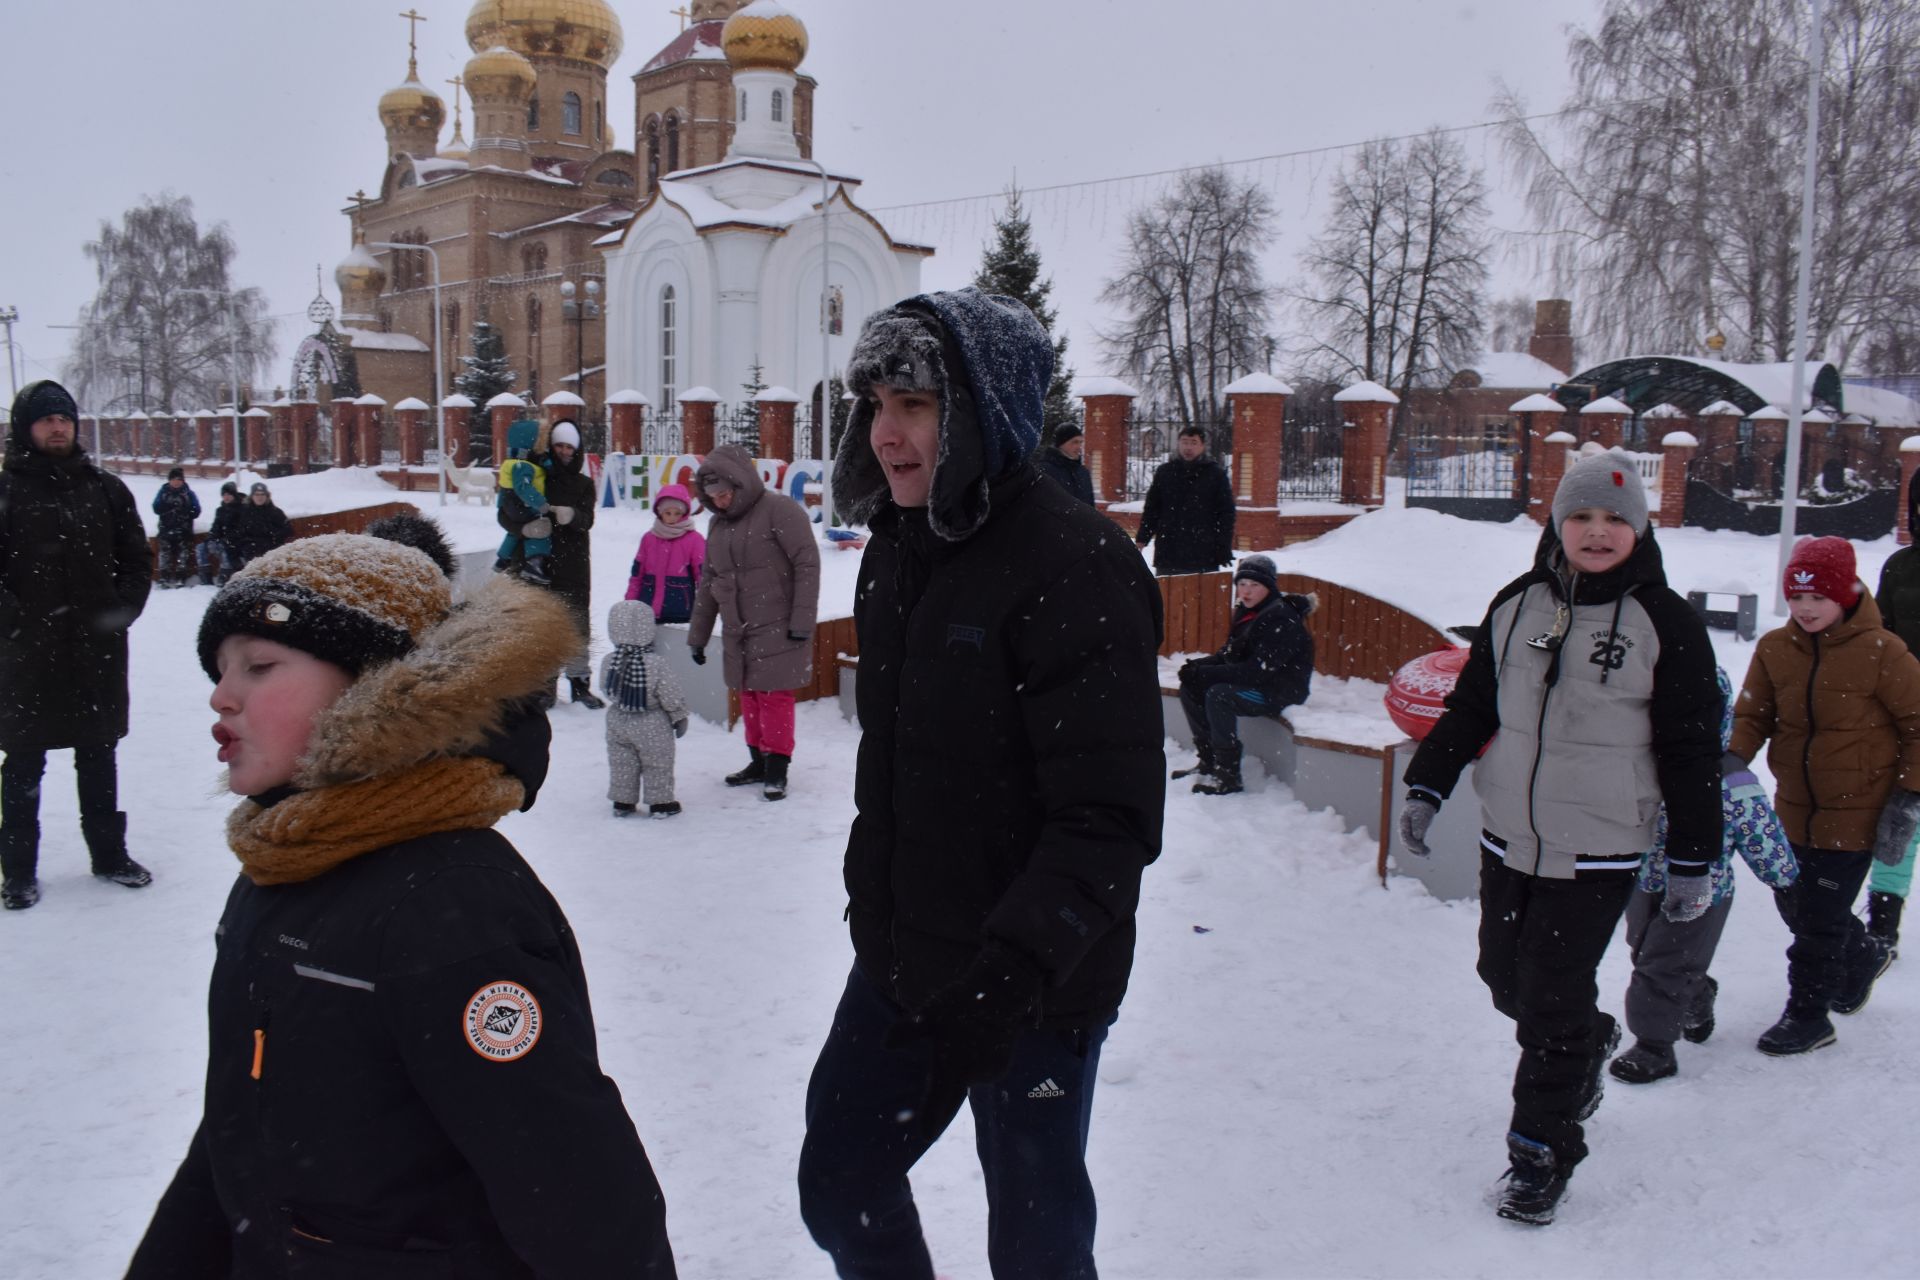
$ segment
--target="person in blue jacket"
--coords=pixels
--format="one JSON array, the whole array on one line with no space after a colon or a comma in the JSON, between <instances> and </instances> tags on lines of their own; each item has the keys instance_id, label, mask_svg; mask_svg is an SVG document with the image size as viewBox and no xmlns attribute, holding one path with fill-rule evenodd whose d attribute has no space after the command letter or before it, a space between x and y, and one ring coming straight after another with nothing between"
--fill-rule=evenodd
<instances>
[{"instance_id":1,"label":"person in blue jacket","mask_svg":"<svg viewBox=\"0 0 1920 1280\"><path fill-rule=\"evenodd\" d=\"M156 493L151 505L158 519L159 568L158 585L162 588L186 587L192 566L193 524L201 513L201 503L185 481L183 468L175 467L170 470L167 481Z\"/></svg>"}]
</instances>

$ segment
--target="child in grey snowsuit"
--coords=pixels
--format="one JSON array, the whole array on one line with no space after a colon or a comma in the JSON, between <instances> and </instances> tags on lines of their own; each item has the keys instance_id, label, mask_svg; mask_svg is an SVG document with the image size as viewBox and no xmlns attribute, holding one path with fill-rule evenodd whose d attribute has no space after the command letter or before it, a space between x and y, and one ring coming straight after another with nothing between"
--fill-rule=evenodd
<instances>
[{"instance_id":1,"label":"child in grey snowsuit","mask_svg":"<svg viewBox=\"0 0 1920 1280\"><path fill-rule=\"evenodd\" d=\"M1797 879L1798 864L1764 789L1750 771L1742 769L1724 776L1721 785L1724 837L1721 854L1710 864L1711 904L1705 914L1692 921L1672 921L1659 911L1667 886L1665 813L1660 815L1654 847L1642 865L1626 913L1626 935L1634 965L1625 1003L1626 1024L1636 1038L1634 1047L1614 1059L1608 1070L1617 1079L1638 1085L1676 1075L1675 1041L1683 1037L1691 1043L1704 1043L1712 1033L1717 983L1707 974L1729 914L1734 890L1733 854L1738 853L1761 882L1778 891ZM1721 738L1723 749L1731 742L1733 692L1725 670L1715 668L1723 703Z\"/></svg>"},{"instance_id":2,"label":"child in grey snowsuit","mask_svg":"<svg viewBox=\"0 0 1920 1280\"><path fill-rule=\"evenodd\" d=\"M624 599L609 610L608 635L616 647L603 660L599 681L609 703L605 727L610 775L609 795L616 817L634 814L643 783L649 816L661 818L677 815L682 808L674 799L675 740L687 731L689 709L684 695L666 660L654 649L655 619L650 604Z\"/></svg>"}]
</instances>

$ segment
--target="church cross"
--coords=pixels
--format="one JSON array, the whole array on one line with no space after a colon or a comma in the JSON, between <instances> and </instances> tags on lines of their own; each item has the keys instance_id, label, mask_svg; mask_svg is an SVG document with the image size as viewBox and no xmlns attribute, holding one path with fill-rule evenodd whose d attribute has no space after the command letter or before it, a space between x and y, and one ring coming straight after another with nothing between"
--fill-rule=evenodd
<instances>
[{"instance_id":1,"label":"church cross","mask_svg":"<svg viewBox=\"0 0 1920 1280\"><path fill-rule=\"evenodd\" d=\"M456 96L455 103L455 110L457 120L461 109L461 94L464 84L464 75L457 74L449 80L444 82L454 87Z\"/></svg>"},{"instance_id":2,"label":"church cross","mask_svg":"<svg viewBox=\"0 0 1920 1280\"><path fill-rule=\"evenodd\" d=\"M677 16L680 20L680 29L683 33L686 28L687 19L692 15L684 4L680 7L669 11L670 15Z\"/></svg>"},{"instance_id":3,"label":"church cross","mask_svg":"<svg viewBox=\"0 0 1920 1280\"><path fill-rule=\"evenodd\" d=\"M417 52L417 22L428 20L424 15L418 14L416 9L411 9L398 15L409 22L409 78L414 78L417 74L416 60Z\"/></svg>"}]
</instances>

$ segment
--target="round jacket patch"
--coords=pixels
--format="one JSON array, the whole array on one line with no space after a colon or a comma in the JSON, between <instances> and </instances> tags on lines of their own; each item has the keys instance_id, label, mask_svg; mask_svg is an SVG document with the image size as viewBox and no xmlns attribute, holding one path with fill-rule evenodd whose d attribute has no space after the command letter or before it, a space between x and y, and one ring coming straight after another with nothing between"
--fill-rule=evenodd
<instances>
[{"instance_id":1,"label":"round jacket patch","mask_svg":"<svg viewBox=\"0 0 1920 1280\"><path fill-rule=\"evenodd\" d=\"M474 1051L490 1061L511 1061L524 1055L534 1047L541 1032L541 1010L535 998L524 988L512 982L500 981L483 986L467 1002L463 1016L465 1035Z\"/></svg>"}]
</instances>

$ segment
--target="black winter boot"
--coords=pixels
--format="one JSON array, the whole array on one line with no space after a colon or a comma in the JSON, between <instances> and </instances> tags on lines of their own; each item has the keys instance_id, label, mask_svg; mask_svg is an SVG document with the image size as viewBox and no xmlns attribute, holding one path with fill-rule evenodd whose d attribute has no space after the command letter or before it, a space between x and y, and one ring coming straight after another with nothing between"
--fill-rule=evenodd
<instances>
[{"instance_id":1,"label":"black winter boot","mask_svg":"<svg viewBox=\"0 0 1920 1280\"><path fill-rule=\"evenodd\" d=\"M1497 1203L1497 1213L1502 1218L1531 1225L1548 1225L1553 1222L1558 1204L1566 1190L1568 1175L1559 1169L1557 1159L1551 1148L1517 1133L1509 1132L1507 1139L1510 1163Z\"/></svg>"},{"instance_id":2,"label":"black winter boot","mask_svg":"<svg viewBox=\"0 0 1920 1280\"><path fill-rule=\"evenodd\" d=\"M648 817L663 819L679 815L682 811L682 805L677 802L665 802L648 806Z\"/></svg>"},{"instance_id":3,"label":"black winter boot","mask_svg":"<svg viewBox=\"0 0 1920 1280\"><path fill-rule=\"evenodd\" d=\"M1875 891L1870 893L1868 903L1868 929L1869 933L1884 940L1897 953L1900 921L1905 899L1892 893Z\"/></svg>"},{"instance_id":4,"label":"black winter boot","mask_svg":"<svg viewBox=\"0 0 1920 1280\"><path fill-rule=\"evenodd\" d=\"M519 576L526 582L540 586L551 586L550 559L547 555L529 557L523 562Z\"/></svg>"},{"instance_id":5,"label":"black winter boot","mask_svg":"<svg viewBox=\"0 0 1920 1280\"><path fill-rule=\"evenodd\" d=\"M760 748L750 746L751 761L748 766L736 772L725 776L724 780L727 786L734 787L762 784L766 778L766 756Z\"/></svg>"},{"instance_id":6,"label":"black winter boot","mask_svg":"<svg viewBox=\"0 0 1920 1280\"><path fill-rule=\"evenodd\" d=\"M1589 1066L1589 1075L1576 1118L1584 1122L1596 1112L1604 1096L1605 1067L1618 1048L1621 1038L1619 1024L1610 1014L1599 1013L1600 1031L1595 1052Z\"/></svg>"},{"instance_id":7,"label":"black winter boot","mask_svg":"<svg viewBox=\"0 0 1920 1280\"><path fill-rule=\"evenodd\" d=\"M1831 1003L1832 1011L1846 1015L1856 1013L1868 1002L1875 982L1889 967L1893 959L1893 948L1887 940L1869 933L1866 938L1869 948L1860 958L1849 964L1844 987Z\"/></svg>"},{"instance_id":8,"label":"black winter boot","mask_svg":"<svg viewBox=\"0 0 1920 1280\"><path fill-rule=\"evenodd\" d=\"M1221 752L1216 752L1213 767L1206 778L1193 784L1192 791L1197 794L1214 795L1224 795L1238 793L1244 790L1241 770L1242 748L1237 745Z\"/></svg>"},{"instance_id":9,"label":"black winter boot","mask_svg":"<svg viewBox=\"0 0 1920 1280\"><path fill-rule=\"evenodd\" d=\"M590 680L586 677L573 676L569 680L571 701L592 710L604 709L606 702L591 691Z\"/></svg>"},{"instance_id":10,"label":"black winter boot","mask_svg":"<svg viewBox=\"0 0 1920 1280\"><path fill-rule=\"evenodd\" d=\"M618 818L631 817L637 812L636 804L614 801L612 805L613 815Z\"/></svg>"},{"instance_id":11,"label":"black winter boot","mask_svg":"<svg viewBox=\"0 0 1920 1280\"><path fill-rule=\"evenodd\" d=\"M1211 743L1201 743L1196 746L1198 759L1195 765L1174 770L1170 775L1171 779L1178 780L1197 775L1211 776L1216 772Z\"/></svg>"},{"instance_id":12,"label":"black winter boot","mask_svg":"<svg viewBox=\"0 0 1920 1280\"><path fill-rule=\"evenodd\" d=\"M29 876L9 876L0 882L0 910L24 910L36 905L40 898L40 890L35 877Z\"/></svg>"},{"instance_id":13,"label":"black winter boot","mask_svg":"<svg viewBox=\"0 0 1920 1280\"><path fill-rule=\"evenodd\" d=\"M1682 1035L1690 1043L1699 1044L1708 1041L1715 1028L1715 1005L1718 988L1717 980L1708 975L1704 980L1686 1015Z\"/></svg>"},{"instance_id":14,"label":"black winter boot","mask_svg":"<svg viewBox=\"0 0 1920 1280\"><path fill-rule=\"evenodd\" d=\"M1806 1053L1833 1044L1837 1039L1831 1021L1825 1012L1798 1010L1791 1002L1778 1022L1760 1037L1756 1047L1768 1056L1789 1056Z\"/></svg>"},{"instance_id":15,"label":"black winter boot","mask_svg":"<svg viewBox=\"0 0 1920 1280\"><path fill-rule=\"evenodd\" d=\"M777 801L785 798L787 791L789 756L770 752L764 755L765 773L763 792L764 798L770 801Z\"/></svg>"},{"instance_id":16,"label":"black winter boot","mask_svg":"<svg viewBox=\"0 0 1920 1280\"><path fill-rule=\"evenodd\" d=\"M89 850L93 874L98 878L130 888L145 887L153 881L151 873L127 854L125 841L126 817L124 811L96 817L83 817L81 821L82 831Z\"/></svg>"},{"instance_id":17,"label":"black winter boot","mask_svg":"<svg viewBox=\"0 0 1920 1280\"><path fill-rule=\"evenodd\" d=\"M1633 1048L1613 1059L1608 1071L1614 1078L1630 1084L1644 1084L1677 1075L1677 1062L1672 1043L1639 1039Z\"/></svg>"}]
</instances>

